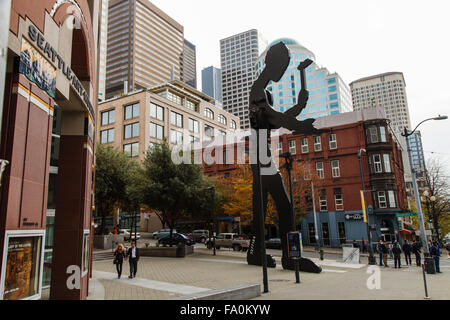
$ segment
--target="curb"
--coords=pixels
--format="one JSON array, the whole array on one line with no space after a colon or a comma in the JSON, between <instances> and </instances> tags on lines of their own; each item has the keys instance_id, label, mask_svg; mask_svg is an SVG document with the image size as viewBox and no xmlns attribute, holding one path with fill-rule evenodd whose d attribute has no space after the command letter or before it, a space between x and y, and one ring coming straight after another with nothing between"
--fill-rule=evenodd
<instances>
[{"instance_id":1,"label":"curb","mask_svg":"<svg viewBox=\"0 0 450 320\"><path fill-rule=\"evenodd\" d=\"M219 289L205 291L205 292L196 293L175 298L169 300L247 300L261 296L261 288L260 284L244 284L242 285Z\"/></svg>"}]
</instances>

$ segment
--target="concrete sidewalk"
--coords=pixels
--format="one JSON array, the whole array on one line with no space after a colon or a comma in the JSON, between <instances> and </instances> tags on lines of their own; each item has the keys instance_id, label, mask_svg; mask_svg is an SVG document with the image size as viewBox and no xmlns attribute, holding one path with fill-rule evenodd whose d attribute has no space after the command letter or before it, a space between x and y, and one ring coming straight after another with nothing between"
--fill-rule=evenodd
<instances>
[{"instance_id":1,"label":"concrete sidewalk","mask_svg":"<svg viewBox=\"0 0 450 320\"><path fill-rule=\"evenodd\" d=\"M262 289L262 268L258 266L251 266L246 263L245 253L225 250L218 250L215 257L209 249L196 249L195 253L184 258L141 258L136 279L128 279L128 263L124 262L122 279L118 280L114 265L109 261L94 262L94 278L91 286L90 299L121 300L162 300L182 297L189 292L198 292L206 290L227 288L247 283L260 284ZM311 299L327 300L340 299L386 299L390 300L401 299L413 299L422 300L424 295L422 273L419 267L404 267L400 269L375 267L380 274L381 290L369 290L366 283L371 275L367 273L369 267L364 264L348 265L338 261L327 259L323 261L313 258L315 262L322 265L324 271L320 274L300 273L301 284L295 284L295 272L281 269L279 256L275 256L277 268L268 268L269 292L256 299L306 300ZM429 295L434 299L450 299L450 262L442 261L442 274L428 276Z\"/></svg>"}]
</instances>

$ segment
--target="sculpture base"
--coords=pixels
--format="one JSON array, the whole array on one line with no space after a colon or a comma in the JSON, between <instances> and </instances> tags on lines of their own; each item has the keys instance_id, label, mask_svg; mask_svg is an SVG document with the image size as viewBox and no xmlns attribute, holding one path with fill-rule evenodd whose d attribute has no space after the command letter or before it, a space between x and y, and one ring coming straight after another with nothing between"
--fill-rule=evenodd
<instances>
[{"instance_id":1,"label":"sculpture base","mask_svg":"<svg viewBox=\"0 0 450 320\"><path fill-rule=\"evenodd\" d=\"M307 258L301 258L297 261L299 261L299 270L303 272L313 273L317 273L317 274L322 272L322 268L309 259ZM288 270L295 270L295 260L282 257L282 263L283 269Z\"/></svg>"},{"instance_id":2,"label":"sculpture base","mask_svg":"<svg viewBox=\"0 0 450 320\"><path fill-rule=\"evenodd\" d=\"M247 257L247 261L249 265L253 265L262 266L261 255L252 255L248 254ZM275 268L276 266L276 262L274 258L271 255L267 254L266 257L267 263L267 267L271 268Z\"/></svg>"}]
</instances>

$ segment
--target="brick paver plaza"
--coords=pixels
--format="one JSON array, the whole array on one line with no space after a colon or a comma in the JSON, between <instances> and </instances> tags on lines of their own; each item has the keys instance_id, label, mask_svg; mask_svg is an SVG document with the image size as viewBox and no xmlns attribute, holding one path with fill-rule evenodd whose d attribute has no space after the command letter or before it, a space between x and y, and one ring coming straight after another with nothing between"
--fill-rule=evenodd
<instances>
[{"instance_id":1,"label":"brick paver plaza","mask_svg":"<svg viewBox=\"0 0 450 320\"><path fill-rule=\"evenodd\" d=\"M184 258L171 258L141 257L136 279L128 279L129 270L128 261L124 262L122 279L118 280L112 260L94 262L94 275L90 287L90 299L123 300L161 300L170 299L192 293L201 292L211 289L219 289L247 283L254 283L262 285L262 267L247 265L244 253L224 250L218 250L214 257L211 250L195 248L195 253ZM312 259L321 265L324 271L320 274L300 273L301 284L295 284L295 272L281 269L280 257L275 257L277 261L277 268L268 268L269 288L270 292L256 299L278 300L333 299L424 299L424 289L421 269L415 266L398 269L381 267L381 290L369 290L366 283L371 274L367 273L367 265L346 265L340 261ZM443 274L427 275L429 295L433 299L450 299L450 262L444 254L441 263Z\"/></svg>"}]
</instances>

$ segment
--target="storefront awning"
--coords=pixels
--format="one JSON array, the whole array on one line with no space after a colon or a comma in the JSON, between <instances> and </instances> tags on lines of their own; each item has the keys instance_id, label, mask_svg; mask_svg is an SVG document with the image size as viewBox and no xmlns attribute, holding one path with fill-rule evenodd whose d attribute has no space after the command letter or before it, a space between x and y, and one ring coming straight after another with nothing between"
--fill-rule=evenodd
<instances>
[{"instance_id":1,"label":"storefront awning","mask_svg":"<svg viewBox=\"0 0 450 320\"><path fill-rule=\"evenodd\" d=\"M404 229L400 231L400 234L403 235L410 235L414 232L409 230Z\"/></svg>"}]
</instances>

